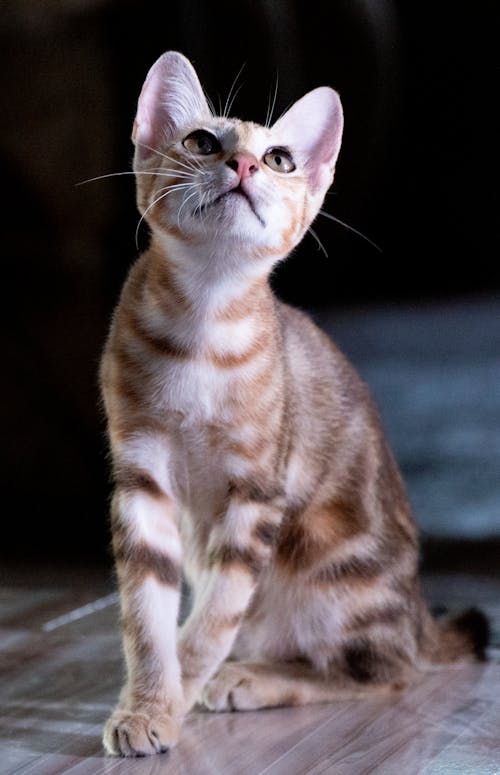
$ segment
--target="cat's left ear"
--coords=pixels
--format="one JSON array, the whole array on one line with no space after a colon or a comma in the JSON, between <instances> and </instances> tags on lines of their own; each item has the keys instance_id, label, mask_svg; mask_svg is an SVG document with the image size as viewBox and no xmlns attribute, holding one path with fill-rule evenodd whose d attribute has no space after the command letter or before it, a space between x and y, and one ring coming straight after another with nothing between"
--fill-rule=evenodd
<instances>
[{"instance_id":1,"label":"cat's left ear","mask_svg":"<svg viewBox=\"0 0 500 775\"><path fill-rule=\"evenodd\" d=\"M187 58L179 52L169 51L162 55L150 69L140 95L132 137L133 141L136 146L136 159L145 159L186 127L197 121L203 121L211 116L206 98L195 70Z\"/></svg>"},{"instance_id":2,"label":"cat's left ear","mask_svg":"<svg viewBox=\"0 0 500 775\"><path fill-rule=\"evenodd\" d=\"M338 93L329 87L318 87L297 101L273 126L273 131L283 144L291 149L304 164L310 178L311 186L314 191L330 185L341 144L343 125L343 111Z\"/></svg>"}]
</instances>

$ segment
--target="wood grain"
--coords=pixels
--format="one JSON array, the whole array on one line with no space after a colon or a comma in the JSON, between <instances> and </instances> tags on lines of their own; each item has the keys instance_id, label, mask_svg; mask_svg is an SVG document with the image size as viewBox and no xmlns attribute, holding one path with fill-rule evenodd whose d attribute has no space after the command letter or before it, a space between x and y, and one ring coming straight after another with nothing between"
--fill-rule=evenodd
<instances>
[{"instance_id":1,"label":"wood grain","mask_svg":"<svg viewBox=\"0 0 500 775\"><path fill-rule=\"evenodd\" d=\"M0 768L3 775L196 775L314 775L325 772L337 775L429 775L465 773L492 775L500 770L500 659L498 647L500 631L500 581L485 577L434 575L425 579L426 592L431 601L457 605L481 604L492 617L495 631L490 663L439 668L428 674L416 688L391 699L344 701L330 704L244 713L213 714L197 710L187 719L179 747L167 755L133 760L105 758L101 746L101 728L118 695L122 675L121 649L117 614L108 573L72 578L70 573L52 583L33 572L19 584L11 577L0 593ZM57 626L47 631L43 625L55 621ZM102 601L95 609L90 604L96 600ZM78 617L67 616L77 610Z\"/></svg>"}]
</instances>

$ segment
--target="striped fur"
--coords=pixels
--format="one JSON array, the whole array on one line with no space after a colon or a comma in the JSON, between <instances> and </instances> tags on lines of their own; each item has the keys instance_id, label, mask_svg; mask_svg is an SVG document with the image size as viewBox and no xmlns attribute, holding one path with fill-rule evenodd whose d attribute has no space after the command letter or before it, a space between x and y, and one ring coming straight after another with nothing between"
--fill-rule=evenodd
<instances>
[{"instance_id":1,"label":"striped fur","mask_svg":"<svg viewBox=\"0 0 500 775\"><path fill-rule=\"evenodd\" d=\"M210 115L194 70L183 56L170 52L152 68L141 95L134 132L138 206L151 228L151 245L131 269L116 310L102 361L101 381L114 467L115 489L112 511L113 545L121 593L123 636L128 678L116 711L106 725L104 740L107 751L128 756L161 752L176 743L182 718L197 699L217 710L333 700L343 694L399 690L429 663L474 657L482 648L470 638L467 617L457 625L438 625L430 616L420 594L417 574L418 540L403 484L366 386L330 340L305 315L277 301L268 284L269 272L299 241L314 218L332 179L342 128L340 101L331 89L311 91L271 128ZM184 625L176 627L182 572L192 587L193 607ZM185 139L202 130L211 153L192 153ZM296 167L289 173L279 168L290 156Z\"/></svg>"}]
</instances>

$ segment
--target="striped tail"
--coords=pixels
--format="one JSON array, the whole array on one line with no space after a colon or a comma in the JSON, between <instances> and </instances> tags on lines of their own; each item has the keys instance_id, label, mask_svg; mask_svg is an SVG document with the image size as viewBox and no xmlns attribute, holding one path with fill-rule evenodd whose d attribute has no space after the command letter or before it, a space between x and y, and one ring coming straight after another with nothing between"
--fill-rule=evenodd
<instances>
[{"instance_id":1,"label":"striped tail","mask_svg":"<svg viewBox=\"0 0 500 775\"><path fill-rule=\"evenodd\" d=\"M424 648L424 654L433 664L443 664L462 660L473 661L484 661L486 657L485 653L491 634L489 621L483 612L475 608L470 608L456 616L435 621L432 636L428 639Z\"/></svg>"}]
</instances>

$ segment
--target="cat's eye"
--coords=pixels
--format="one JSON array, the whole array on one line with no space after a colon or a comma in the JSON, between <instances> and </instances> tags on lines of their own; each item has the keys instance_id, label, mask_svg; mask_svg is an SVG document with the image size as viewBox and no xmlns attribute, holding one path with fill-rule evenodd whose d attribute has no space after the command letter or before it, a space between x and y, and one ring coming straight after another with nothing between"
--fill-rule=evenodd
<instances>
[{"instance_id":1,"label":"cat's eye","mask_svg":"<svg viewBox=\"0 0 500 775\"><path fill-rule=\"evenodd\" d=\"M280 173L288 173L293 172L296 168L291 155L289 151L283 148L271 148L264 156L264 162L273 170Z\"/></svg>"},{"instance_id":2,"label":"cat's eye","mask_svg":"<svg viewBox=\"0 0 500 775\"><path fill-rule=\"evenodd\" d=\"M222 150L221 144L217 137L206 130L199 129L192 132L183 140L183 146L191 153L202 155L208 155L217 153Z\"/></svg>"}]
</instances>

